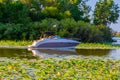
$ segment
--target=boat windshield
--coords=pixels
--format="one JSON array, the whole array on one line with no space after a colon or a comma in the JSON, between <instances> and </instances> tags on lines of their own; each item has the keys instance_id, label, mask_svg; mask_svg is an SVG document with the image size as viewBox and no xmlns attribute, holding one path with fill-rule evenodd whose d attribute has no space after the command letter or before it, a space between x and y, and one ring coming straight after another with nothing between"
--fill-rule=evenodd
<instances>
[{"instance_id":1,"label":"boat windshield","mask_svg":"<svg viewBox=\"0 0 120 80\"><path fill-rule=\"evenodd\" d=\"M57 35L53 37L56 39L60 39L61 37Z\"/></svg>"}]
</instances>

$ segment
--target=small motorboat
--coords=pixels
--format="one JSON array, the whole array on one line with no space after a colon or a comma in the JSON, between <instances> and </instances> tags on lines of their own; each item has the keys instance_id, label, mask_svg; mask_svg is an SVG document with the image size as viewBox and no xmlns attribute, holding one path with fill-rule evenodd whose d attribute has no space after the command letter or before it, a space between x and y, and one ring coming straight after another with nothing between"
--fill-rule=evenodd
<instances>
[{"instance_id":1,"label":"small motorboat","mask_svg":"<svg viewBox=\"0 0 120 80\"><path fill-rule=\"evenodd\" d=\"M80 42L72 39L62 38L58 36L54 36L54 32L45 32L44 34L43 32L40 38L40 40L34 40L33 44L28 46L28 48L72 48L79 44Z\"/></svg>"},{"instance_id":2,"label":"small motorboat","mask_svg":"<svg viewBox=\"0 0 120 80\"><path fill-rule=\"evenodd\" d=\"M35 40L32 45L28 46L30 48L70 48L74 47L80 43L79 41L74 40L65 38L61 38L58 36L51 36L47 38L43 38L39 40Z\"/></svg>"}]
</instances>

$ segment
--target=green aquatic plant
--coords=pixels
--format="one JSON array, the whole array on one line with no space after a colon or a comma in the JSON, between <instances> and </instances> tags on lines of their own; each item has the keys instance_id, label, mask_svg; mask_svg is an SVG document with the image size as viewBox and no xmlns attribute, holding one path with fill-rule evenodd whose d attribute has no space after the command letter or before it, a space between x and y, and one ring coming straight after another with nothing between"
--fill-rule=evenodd
<instances>
[{"instance_id":1,"label":"green aquatic plant","mask_svg":"<svg viewBox=\"0 0 120 80\"><path fill-rule=\"evenodd\" d=\"M15 59L4 59L0 60L0 79L7 80L13 79L16 80L22 79L29 80L27 79L43 80L61 80L65 79L70 80L82 79L84 80L88 79L89 80L118 80L120 77L120 61L118 60L111 60L91 59L92 60L86 59L59 59L61 60L55 59L53 59L49 58L51 59L37 60L31 60L23 59L25 60Z\"/></svg>"},{"instance_id":2,"label":"green aquatic plant","mask_svg":"<svg viewBox=\"0 0 120 80\"><path fill-rule=\"evenodd\" d=\"M120 48L120 46L118 45L113 44L109 43L110 44L106 43L81 43L75 47L77 48L75 49L116 49ZM32 44L34 42L31 40L27 41L27 40L18 41L6 40L1 40L0 42L0 46L13 46L11 47L16 46L24 46L25 47Z\"/></svg>"},{"instance_id":3,"label":"green aquatic plant","mask_svg":"<svg viewBox=\"0 0 120 80\"><path fill-rule=\"evenodd\" d=\"M32 41L25 41L27 40L18 41L6 40L1 40L0 42L0 46L27 46L32 44L34 42Z\"/></svg>"},{"instance_id":4,"label":"green aquatic plant","mask_svg":"<svg viewBox=\"0 0 120 80\"><path fill-rule=\"evenodd\" d=\"M82 43L78 45L77 44L76 49L119 49L120 47L120 45L117 45L109 43Z\"/></svg>"}]
</instances>

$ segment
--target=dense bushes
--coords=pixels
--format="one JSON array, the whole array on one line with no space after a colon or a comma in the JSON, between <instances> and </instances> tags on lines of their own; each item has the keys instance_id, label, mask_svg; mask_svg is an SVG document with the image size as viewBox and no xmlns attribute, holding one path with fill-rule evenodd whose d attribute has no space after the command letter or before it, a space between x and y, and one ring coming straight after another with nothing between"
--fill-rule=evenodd
<instances>
[{"instance_id":1,"label":"dense bushes","mask_svg":"<svg viewBox=\"0 0 120 80\"><path fill-rule=\"evenodd\" d=\"M106 27L102 25L99 25L97 26L102 33L102 37L104 37L103 40L103 41L107 41L105 40L110 41L111 41L111 39L112 33L110 32L112 32L110 28L108 27Z\"/></svg>"},{"instance_id":2,"label":"dense bushes","mask_svg":"<svg viewBox=\"0 0 120 80\"><path fill-rule=\"evenodd\" d=\"M11 40L29 40L38 39L41 34L41 32L50 31L54 31L56 34L62 36L60 37L74 38L78 38L82 40L80 41L89 42L100 42L107 41L111 39L110 29L103 26L98 26L98 27L82 21L78 21L78 22L73 19L67 18L69 19L64 19L60 21L59 21L55 19L45 19L40 22L32 22L26 25L20 24L4 24L6 25L0 24L0 39Z\"/></svg>"},{"instance_id":3,"label":"dense bushes","mask_svg":"<svg viewBox=\"0 0 120 80\"><path fill-rule=\"evenodd\" d=\"M12 3L14 2L8 1L8 3L0 3L0 22L5 23L13 23L18 24L19 23L26 24L31 21L30 17L29 16L29 7L26 7L28 6L20 2L17 2L19 1Z\"/></svg>"},{"instance_id":4,"label":"dense bushes","mask_svg":"<svg viewBox=\"0 0 120 80\"><path fill-rule=\"evenodd\" d=\"M59 20L69 18L74 18L76 21L81 20L88 22L90 22L88 13L89 13L90 8L89 7L85 2L81 0L79 1L59 0L54 1L50 0L51 1L47 0L0 0L0 22L5 23L13 23L17 24L19 23L26 24L31 21L33 22L36 21L40 21L47 18L53 18Z\"/></svg>"},{"instance_id":5,"label":"dense bushes","mask_svg":"<svg viewBox=\"0 0 120 80\"><path fill-rule=\"evenodd\" d=\"M29 3L29 1L28 0L28 4L20 1L12 0L5 0L7 1L0 2L0 40L31 40L38 39L42 32L49 31L53 31L57 34L55 35L59 35L62 37L73 38L77 38L84 42L97 42L110 41L111 37L111 33L109 28L101 25L97 26L92 25L85 22L89 22L89 20L88 15L83 15L89 12L89 8L86 4L82 4L82 1L76 2L74 4L71 2L67 1L63 2L61 0L59 5L55 5L60 1L56 2L52 2L49 6L45 3L48 2L49 4L49 1L44 0L42 1L33 1ZM81 5L78 10L78 4ZM43 5L39 6L39 2ZM67 9L66 7L66 2L68 7ZM54 5L54 6L52 5L53 3ZM82 7L83 6L85 7ZM79 10L80 9L82 10ZM88 12L85 12L86 11Z\"/></svg>"}]
</instances>

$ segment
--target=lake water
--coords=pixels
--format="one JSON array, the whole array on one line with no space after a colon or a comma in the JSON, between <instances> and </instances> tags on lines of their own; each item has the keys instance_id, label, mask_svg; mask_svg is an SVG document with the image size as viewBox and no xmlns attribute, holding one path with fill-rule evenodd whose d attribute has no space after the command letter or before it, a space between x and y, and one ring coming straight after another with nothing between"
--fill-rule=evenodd
<instances>
[{"instance_id":1,"label":"lake water","mask_svg":"<svg viewBox=\"0 0 120 80\"><path fill-rule=\"evenodd\" d=\"M17 58L24 59L22 58L33 59L38 59L53 58L63 58L71 56L74 57L76 56L79 57L95 58L111 58L116 60L120 60L120 49L116 49L118 50L114 49L113 50L107 49L81 49L77 50L73 49L67 50L66 49L62 50L54 49L55 50L51 49L41 49L37 50L39 49L31 50L26 49L10 48L0 48L0 58L5 58L3 57L12 58Z\"/></svg>"}]
</instances>

